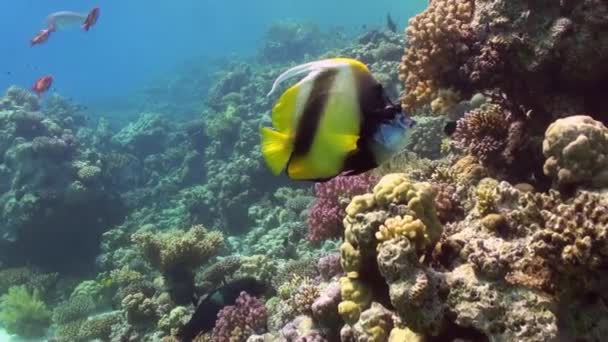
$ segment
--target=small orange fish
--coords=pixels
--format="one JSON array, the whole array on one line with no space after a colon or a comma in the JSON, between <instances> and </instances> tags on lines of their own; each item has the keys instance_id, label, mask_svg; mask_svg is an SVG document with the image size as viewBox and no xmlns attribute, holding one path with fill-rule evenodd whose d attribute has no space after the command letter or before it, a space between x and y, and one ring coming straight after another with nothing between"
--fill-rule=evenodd
<instances>
[{"instance_id":1,"label":"small orange fish","mask_svg":"<svg viewBox=\"0 0 608 342\"><path fill-rule=\"evenodd\" d=\"M42 29L37 35L32 38L30 42L30 46L35 46L33 45L41 44L45 42L49 39L50 35L53 31L52 29Z\"/></svg>"},{"instance_id":2,"label":"small orange fish","mask_svg":"<svg viewBox=\"0 0 608 342\"><path fill-rule=\"evenodd\" d=\"M46 92L51 86L53 81L53 77L49 75L47 75L38 79L34 84L32 88L33 91L40 97L42 93Z\"/></svg>"},{"instance_id":3,"label":"small orange fish","mask_svg":"<svg viewBox=\"0 0 608 342\"><path fill-rule=\"evenodd\" d=\"M95 25L99 17L100 13L100 8L98 7L94 7L88 14L83 24L82 23L82 28L86 31L88 31L91 27Z\"/></svg>"}]
</instances>

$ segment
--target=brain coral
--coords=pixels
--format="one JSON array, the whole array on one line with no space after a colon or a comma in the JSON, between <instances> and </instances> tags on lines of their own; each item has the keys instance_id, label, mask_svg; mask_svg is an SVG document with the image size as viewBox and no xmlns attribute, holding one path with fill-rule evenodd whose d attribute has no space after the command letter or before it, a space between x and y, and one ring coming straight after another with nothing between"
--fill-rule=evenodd
<instances>
[{"instance_id":1,"label":"brain coral","mask_svg":"<svg viewBox=\"0 0 608 342\"><path fill-rule=\"evenodd\" d=\"M584 183L591 184L596 187L602 187L608 185L608 128L598 121L594 120L588 116L578 115L559 119L552 123L546 131L543 143L543 154L547 157L544 167L544 174L553 177L558 186L573 185Z\"/></svg>"}]
</instances>

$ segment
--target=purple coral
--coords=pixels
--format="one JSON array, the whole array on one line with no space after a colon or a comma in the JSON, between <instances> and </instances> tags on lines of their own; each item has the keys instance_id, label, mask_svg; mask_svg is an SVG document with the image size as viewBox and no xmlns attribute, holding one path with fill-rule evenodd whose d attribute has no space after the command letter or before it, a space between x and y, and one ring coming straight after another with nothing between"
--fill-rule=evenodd
<instances>
[{"instance_id":1,"label":"purple coral","mask_svg":"<svg viewBox=\"0 0 608 342\"><path fill-rule=\"evenodd\" d=\"M338 315L338 306L342 298L340 286L337 282L333 282L326 287L321 293L319 297L312 303L312 313L315 320L324 326L338 328L340 319Z\"/></svg>"},{"instance_id":2,"label":"purple coral","mask_svg":"<svg viewBox=\"0 0 608 342\"><path fill-rule=\"evenodd\" d=\"M516 121L510 111L506 110L500 105L492 103L466 113L464 117L457 122L457 127L453 137L459 146L472 155L476 157L486 166L492 166L503 165L512 163L519 149L521 149L524 139L524 129L521 121Z\"/></svg>"},{"instance_id":3,"label":"purple coral","mask_svg":"<svg viewBox=\"0 0 608 342\"><path fill-rule=\"evenodd\" d=\"M343 273L343 271L340 262L340 253L334 253L322 257L318 260L317 269L322 279L326 281L339 274Z\"/></svg>"},{"instance_id":4,"label":"purple coral","mask_svg":"<svg viewBox=\"0 0 608 342\"><path fill-rule=\"evenodd\" d=\"M345 207L351 197L368 192L375 183L376 178L367 174L353 176L339 176L325 183L317 183L315 186L315 200L312 207L309 212L308 223L309 230L307 238L310 241L316 242L338 237L342 234L342 220L345 214Z\"/></svg>"},{"instance_id":5,"label":"purple coral","mask_svg":"<svg viewBox=\"0 0 608 342\"><path fill-rule=\"evenodd\" d=\"M298 316L291 322L290 322L283 327L280 332L281 336L281 341L292 342L328 342L318 330L314 329L313 325L308 316Z\"/></svg>"},{"instance_id":6,"label":"purple coral","mask_svg":"<svg viewBox=\"0 0 608 342\"><path fill-rule=\"evenodd\" d=\"M243 291L236 300L235 305L223 308L218 314L216 324L213 330L212 335L213 341L220 342L237 342L246 341L248 337L254 334L262 334L266 329L266 321L268 316L266 308L262 301L249 295Z\"/></svg>"}]
</instances>

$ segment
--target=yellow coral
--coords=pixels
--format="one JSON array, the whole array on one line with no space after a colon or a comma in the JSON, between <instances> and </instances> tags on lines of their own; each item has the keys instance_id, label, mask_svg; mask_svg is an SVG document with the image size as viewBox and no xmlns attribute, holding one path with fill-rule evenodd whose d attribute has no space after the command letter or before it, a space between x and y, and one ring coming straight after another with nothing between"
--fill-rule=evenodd
<instances>
[{"instance_id":1,"label":"yellow coral","mask_svg":"<svg viewBox=\"0 0 608 342\"><path fill-rule=\"evenodd\" d=\"M361 256L360 252L356 249L346 240L340 247L341 257L341 265L344 271L348 274L354 277L357 276L361 266Z\"/></svg>"},{"instance_id":2,"label":"yellow coral","mask_svg":"<svg viewBox=\"0 0 608 342\"><path fill-rule=\"evenodd\" d=\"M371 293L366 284L361 281L360 280L348 277L341 277L339 281L340 282L342 301L338 307L339 313L347 324L355 324L359 318L362 311L370 305L371 299Z\"/></svg>"},{"instance_id":3,"label":"yellow coral","mask_svg":"<svg viewBox=\"0 0 608 342\"><path fill-rule=\"evenodd\" d=\"M374 207L375 203L375 199L373 194L364 194L362 195L358 195L353 197L351 201L347 206L345 211L347 215L351 217L355 217L359 213L364 212Z\"/></svg>"},{"instance_id":4,"label":"yellow coral","mask_svg":"<svg viewBox=\"0 0 608 342\"><path fill-rule=\"evenodd\" d=\"M418 334L407 328L393 328L391 331L388 342L424 342L425 340L423 336Z\"/></svg>"},{"instance_id":5,"label":"yellow coral","mask_svg":"<svg viewBox=\"0 0 608 342\"><path fill-rule=\"evenodd\" d=\"M437 96L431 103L431 109L433 113L438 114L445 114L449 112L453 107L459 103L460 99L460 94L452 88L446 89L439 89Z\"/></svg>"},{"instance_id":6,"label":"yellow coral","mask_svg":"<svg viewBox=\"0 0 608 342\"><path fill-rule=\"evenodd\" d=\"M413 218L421 220L426 229L426 233L429 239L429 245L438 240L442 230L442 227L435 210L434 203L435 194L430 183L412 183L405 174L397 173L384 176L373 189L374 197L377 203L385 206L390 203L399 204L407 204L408 208L414 213Z\"/></svg>"},{"instance_id":7,"label":"yellow coral","mask_svg":"<svg viewBox=\"0 0 608 342\"><path fill-rule=\"evenodd\" d=\"M373 192L375 200L379 205L386 205L390 203L402 203L407 200L409 192L414 190L407 176L401 173L392 173L394 174L389 174L383 177L373 189Z\"/></svg>"},{"instance_id":8,"label":"yellow coral","mask_svg":"<svg viewBox=\"0 0 608 342\"><path fill-rule=\"evenodd\" d=\"M417 250L424 250L431 244L431 240L428 234L427 228L422 221L406 214L404 217L398 216L387 219L384 224L380 226L379 230L375 235L378 240L383 241L389 240L398 237L402 236L407 238L416 244Z\"/></svg>"},{"instance_id":9,"label":"yellow coral","mask_svg":"<svg viewBox=\"0 0 608 342\"><path fill-rule=\"evenodd\" d=\"M498 182L494 179L490 178L483 178L480 182L476 189L476 197L477 199L475 208L480 216L485 216L495 212L496 210L496 202Z\"/></svg>"}]
</instances>

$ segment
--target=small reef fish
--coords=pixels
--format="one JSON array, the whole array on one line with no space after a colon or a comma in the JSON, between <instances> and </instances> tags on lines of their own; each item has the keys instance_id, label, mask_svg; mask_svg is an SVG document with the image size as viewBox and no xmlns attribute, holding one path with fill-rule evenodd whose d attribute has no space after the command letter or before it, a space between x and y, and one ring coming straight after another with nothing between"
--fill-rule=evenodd
<instances>
[{"instance_id":1,"label":"small reef fish","mask_svg":"<svg viewBox=\"0 0 608 342\"><path fill-rule=\"evenodd\" d=\"M90 28L96 24L100 14L100 8L98 7L94 7L88 14L83 24L82 23L82 27L85 31L89 31Z\"/></svg>"},{"instance_id":2,"label":"small reef fish","mask_svg":"<svg viewBox=\"0 0 608 342\"><path fill-rule=\"evenodd\" d=\"M182 342L191 341L202 332L207 332L212 330L215 324L219 311L226 306L233 305L241 292L244 291L253 296L258 297L269 293L272 289L269 285L254 278L249 277L236 280L214 290L209 293L200 300L189 322L184 325L178 332L177 336Z\"/></svg>"},{"instance_id":3,"label":"small reef fish","mask_svg":"<svg viewBox=\"0 0 608 342\"><path fill-rule=\"evenodd\" d=\"M33 91L40 97L42 93L46 92L51 86L53 81L53 77L49 75L47 75L38 79L34 84L32 88Z\"/></svg>"},{"instance_id":4,"label":"small reef fish","mask_svg":"<svg viewBox=\"0 0 608 342\"><path fill-rule=\"evenodd\" d=\"M262 153L266 163L274 174L278 175L286 169L287 176L295 180L326 181L340 174L353 175L373 169L403 149L409 131L415 125L415 121L402 111L400 105L391 102L381 84L375 80L366 65L357 60L346 58L335 58L306 63L287 70L276 79L268 95L274 93L280 84L289 79L297 76L306 75L303 79L285 91L272 109L272 128L265 127L261 128L261 139Z\"/></svg>"},{"instance_id":5,"label":"small reef fish","mask_svg":"<svg viewBox=\"0 0 608 342\"><path fill-rule=\"evenodd\" d=\"M48 29L43 29L36 35L30 40L30 46L41 44L45 42L49 39L50 35L53 31L54 30Z\"/></svg>"}]
</instances>

